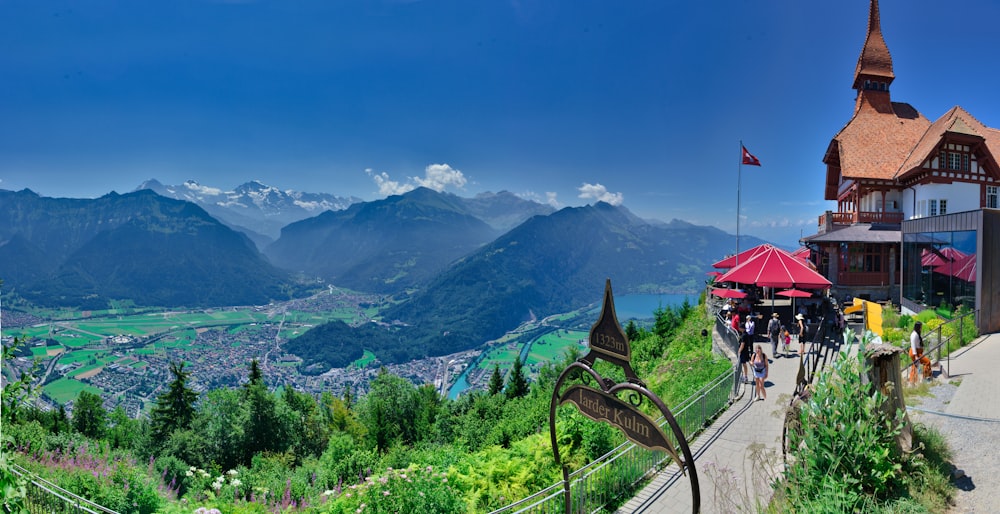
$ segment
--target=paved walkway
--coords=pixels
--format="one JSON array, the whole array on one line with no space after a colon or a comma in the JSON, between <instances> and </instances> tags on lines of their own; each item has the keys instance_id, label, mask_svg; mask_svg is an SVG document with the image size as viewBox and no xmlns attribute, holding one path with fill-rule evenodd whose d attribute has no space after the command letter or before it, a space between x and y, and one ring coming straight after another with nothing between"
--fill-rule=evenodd
<instances>
[{"instance_id":1,"label":"paved walkway","mask_svg":"<svg viewBox=\"0 0 1000 514\"><path fill-rule=\"evenodd\" d=\"M751 400L753 385L747 385L743 397L737 401L690 444L699 481L702 513L728 513L744 509L747 503L768 502L771 492L763 473L774 472L775 460L780 463L784 408L790 401L799 362L797 355L793 358L772 358L766 383L766 401ZM619 509L617 513L680 513L692 511L692 497L689 477L680 474L676 465L672 464L656 475L650 483L633 498ZM758 343L771 358L769 343ZM756 492L747 484L758 484ZM792 351L797 348L793 342Z\"/></svg>"},{"instance_id":2,"label":"paved walkway","mask_svg":"<svg viewBox=\"0 0 1000 514\"><path fill-rule=\"evenodd\" d=\"M914 400L909 411L912 420L937 427L945 436L954 454L953 462L966 475L955 482L959 489L954 507L951 513L1000 513L1000 500L994 492L1000 491L1000 459L994 451L1000 444L1000 334L989 334L953 354L950 362L941 364L942 373L932 392L932 397L922 401ZM756 512L755 505L766 505L771 493L767 479L780 473L781 455L780 451L784 411L793 391L798 358L778 358L771 363L766 401L749 401L750 389L691 444L701 491L701 513ZM692 512L690 481L673 464L656 475L650 483L616 512L621 514L634 513L660 514ZM764 344L765 353L770 353L770 344Z\"/></svg>"},{"instance_id":3,"label":"paved walkway","mask_svg":"<svg viewBox=\"0 0 1000 514\"><path fill-rule=\"evenodd\" d=\"M996 450L1000 445L1000 363L1000 334L988 334L967 347L954 353L950 362L942 363L942 370L948 372L941 375L937 385L931 389L932 397L911 399L908 411L912 421L936 427L946 438L953 453L952 461L965 475L956 481L957 491L953 513L1000 513L1000 498L996 494L1000 489L1000 462Z\"/></svg>"}]
</instances>

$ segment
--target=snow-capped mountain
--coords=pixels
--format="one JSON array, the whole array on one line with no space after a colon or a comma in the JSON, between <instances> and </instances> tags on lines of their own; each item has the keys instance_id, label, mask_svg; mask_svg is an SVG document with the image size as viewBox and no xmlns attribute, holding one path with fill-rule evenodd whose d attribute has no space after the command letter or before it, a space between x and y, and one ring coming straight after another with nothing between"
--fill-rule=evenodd
<instances>
[{"instance_id":1,"label":"snow-capped mountain","mask_svg":"<svg viewBox=\"0 0 1000 514\"><path fill-rule=\"evenodd\" d=\"M162 196L196 203L222 222L245 232L261 246L279 237L281 228L291 223L315 216L327 210L333 211L346 209L349 205L362 201L356 197L345 198L325 193L312 193L284 190L255 181L248 182L228 191L189 180L180 185L165 185L154 179L150 179L138 186L136 190L149 189Z\"/></svg>"}]
</instances>

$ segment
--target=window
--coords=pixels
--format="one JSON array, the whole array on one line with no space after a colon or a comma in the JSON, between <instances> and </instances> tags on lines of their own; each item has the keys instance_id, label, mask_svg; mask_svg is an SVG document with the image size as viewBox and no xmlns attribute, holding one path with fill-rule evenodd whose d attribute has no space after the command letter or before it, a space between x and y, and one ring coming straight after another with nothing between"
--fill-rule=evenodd
<instances>
[{"instance_id":1,"label":"window","mask_svg":"<svg viewBox=\"0 0 1000 514\"><path fill-rule=\"evenodd\" d=\"M945 199L940 199L939 202L939 215L943 215L947 214L947 200Z\"/></svg>"},{"instance_id":2,"label":"window","mask_svg":"<svg viewBox=\"0 0 1000 514\"><path fill-rule=\"evenodd\" d=\"M928 216L938 216L938 201L934 199L930 199L932 200L928 200Z\"/></svg>"},{"instance_id":3,"label":"window","mask_svg":"<svg viewBox=\"0 0 1000 514\"><path fill-rule=\"evenodd\" d=\"M998 208L998 186L986 186L986 208Z\"/></svg>"},{"instance_id":4,"label":"window","mask_svg":"<svg viewBox=\"0 0 1000 514\"><path fill-rule=\"evenodd\" d=\"M939 168L958 171L970 171L970 147L966 145L948 144L940 152L940 159Z\"/></svg>"},{"instance_id":5,"label":"window","mask_svg":"<svg viewBox=\"0 0 1000 514\"><path fill-rule=\"evenodd\" d=\"M881 272L883 267L882 265L885 259L885 249L882 245L867 243L865 244L852 244L848 245L846 262L842 262L846 269L842 268L842 271L857 272Z\"/></svg>"},{"instance_id":6,"label":"window","mask_svg":"<svg viewBox=\"0 0 1000 514\"><path fill-rule=\"evenodd\" d=\"M922 217L926 215L926 200L920 200L917 202L916 217Z\"/></svg>"}]
</instances>

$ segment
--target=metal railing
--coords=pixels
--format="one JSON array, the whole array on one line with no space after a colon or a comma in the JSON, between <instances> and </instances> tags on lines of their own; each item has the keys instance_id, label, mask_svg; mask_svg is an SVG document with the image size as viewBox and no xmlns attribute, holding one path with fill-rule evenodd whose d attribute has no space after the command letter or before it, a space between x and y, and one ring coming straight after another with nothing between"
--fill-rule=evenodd
<instances>
[{"instance_id":1,"label":"metal railing","mask_svg":"<svg viewBox=\"0 0 1000 514\"><path fill-rule=\"evenodd\" d=\"M957 350L978 337L978 330L976 331L977 335L965 341L965 326L969 323L974 327L978 327L977 322L980 310L976 309L944 323L927 334L923 341L934 345L929 350L924 352L924 356L930 358L931 355L937 354L932 362L941 363L943 347L946 358L945 365L945 373L950 375L950 358L952 350ZM919 364L919 360L910 360L909 355L909 349L907 345L906 357L900 360L911 361L903 366L901 372L905 378L910 368ZM958 330L945 337L943 333L945 326L958 324ZM958 338L955 347L951 344Z\"/></svg>"},{"instance_id":2,"label":"metal railing","mask_svg":"<svg viewBox=\"0 0 1000 514\"><path fill-rule=\"evenodd\" d=\"M117 512L106 508L79 496L56 485L17 465L13 465L12 469L15 475L26 479L27 483L25 503L28 511L32 513L62 513L111 514L118 514Z\"/></svg>"},{"instance_id":3,"label":"metal railing","mask_svg":"<svg viewBox=\"0 0 1000 514\"><path fill-rule=\"evenodd\" d=\"M598 511L623 495L634 491L638 484L656 470L668 464L669 456L664 452L648 450L627 441L596 460L569 474L572 501L571 512L580 513L592 513ZM728 369L682 403L672 414L685 435L689 440L709 425L709 421L730 405L729 381L732 374ZM566 511L563 493L563 482L560 481L530 496L492 512L491 514L511 513L562 513ZM678 446L662 416L657 422L675 446Z\"/></svg>"}]
</instances>

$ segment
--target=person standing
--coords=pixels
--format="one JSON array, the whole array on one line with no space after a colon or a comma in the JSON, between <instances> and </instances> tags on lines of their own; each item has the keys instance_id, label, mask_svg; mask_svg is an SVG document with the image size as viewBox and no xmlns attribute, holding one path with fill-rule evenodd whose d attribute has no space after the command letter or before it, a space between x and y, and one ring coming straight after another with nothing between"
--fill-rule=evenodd
<instances>
[{"instance_id":1,"label":"person standing","mask_svg":"<svg viewBox=\"0 0 1000 514\"><path fill-rule=\"evenodd\" d=\"M932 372L930 359L924 355L924 348L921 331L922 331L922 322L916 321L910 337L911 348L910 349L910 356L913 361L910 371L910 375L909 380L911 384L917 384L917 367L918 363L923 367L923 380L931 380Z\"/></svg>"},{"instance_id":2,"label":"person standing","mask_svg":"<svg viewBox=\"0 0 1000 514\"><path fill-rule=\"evenodd\" d=\"M762 401L766 399L766 393L764 381L768 378L769 367L768 360L761 347L756 345L751 364L754 375L754 381L758 400Z\"/></svg>"},{"instance_id":3,"label":"person standing","mask_svg":"<svg viewBox=\"0 0 1000 514\"><path fill-rule=\"evenodd\" d=\"M805 354L805 340L806 338L804 321L805 317L802 313L798 313L795 317L793 335L796 335L796 340L798 344L798 350L800 355Z\"/></svg>"},{"instance_id":4,"label":"person standing","mask_svg":"<svg viewBox=\"0 0 1000 514\"><path fill-rule=\"evenodd\" d=\"M775 359L779 357L778 348L781 325L779 316L777 312L773 312L771 318L768 323L767 332L772 345L772 353Z\"/></svg>"}]
</instances>

